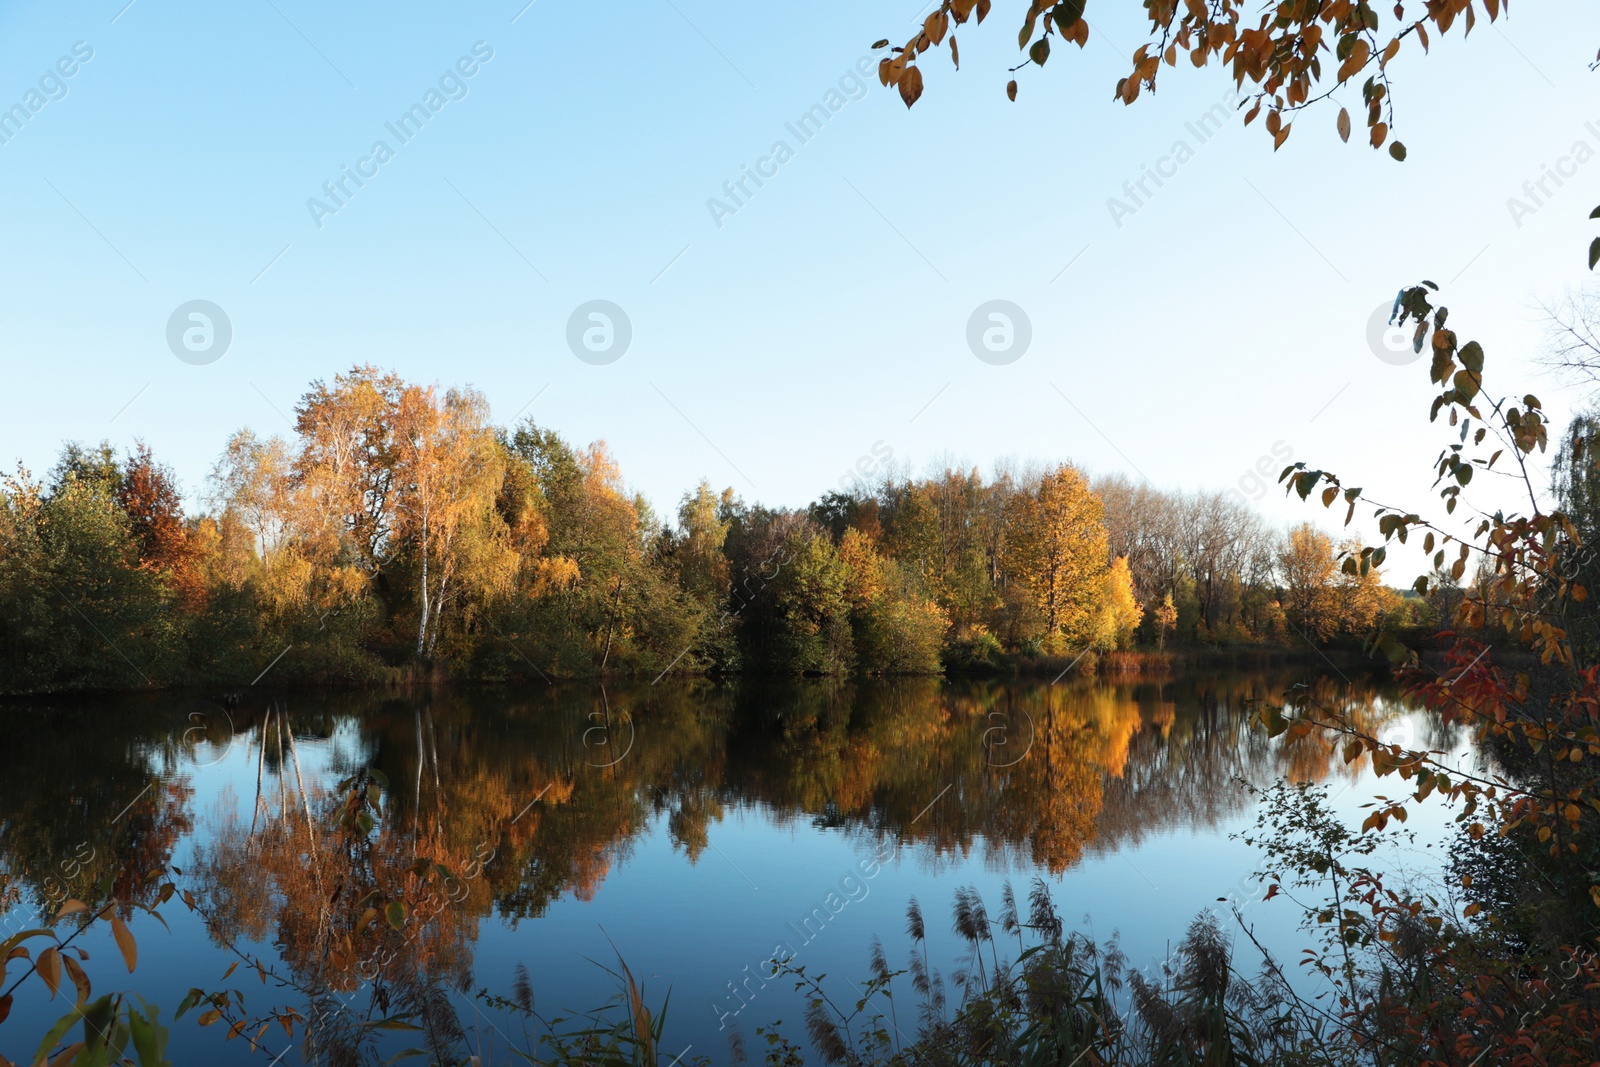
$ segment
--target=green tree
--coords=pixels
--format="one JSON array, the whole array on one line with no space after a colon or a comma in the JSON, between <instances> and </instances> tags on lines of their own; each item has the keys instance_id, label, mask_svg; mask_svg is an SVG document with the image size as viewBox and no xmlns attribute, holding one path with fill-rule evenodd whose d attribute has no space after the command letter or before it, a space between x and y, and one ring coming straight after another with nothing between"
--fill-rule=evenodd
<instances>
[{"instance_id":1,"label":"green tree","mask_svg":"<svg viewBox=\"0 0 1600 1067\"><path fill-rule=\"evenodd\" d=\"M848 672L854 664L849 602L845 596L851 573L830 540L815 530L803 529L792 530L785 542L788 560L772 582L774 603L779 617L779 660L773 665L783 670L835 674Z\"/></svg>"},{"instance_id":2,"label":"green tree","mask_svg":"<svg viewBox=\"0 0 1600 1067\"><path fill-rule=\"evenodd\" d=\"M11 692L97 688L135 688L171 682L181 658L183 631L173 588L162 572L141 565L140 544L131 519L118 502L122 474L108 448L92 453L71 446L65 450L47 491L21 470L0 482L0 604L0 654L7 659L0 686Z\"/></svg>"},{"instance_id":3,"label":"green tree","mask_svg":"<svg viewBox=\"0 0 1600 1067\"><path fill-rule=\"evenodd\" d=\"M708 604L720 603L727 594L729 582L729 565L724 549L731 522L720 514L720 500L703 478L692 495L686 494L680 504L678 512L679 535L673 551L677 564L680 585L692 596Z\"/></svg>"}]
</instances>

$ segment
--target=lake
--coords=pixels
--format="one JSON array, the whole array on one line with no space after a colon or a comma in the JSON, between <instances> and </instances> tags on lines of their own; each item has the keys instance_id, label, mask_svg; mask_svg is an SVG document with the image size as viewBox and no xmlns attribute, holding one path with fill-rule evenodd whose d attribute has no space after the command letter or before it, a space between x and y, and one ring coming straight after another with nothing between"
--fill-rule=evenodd
<instances>
[{"instance_id":1,"label":"lake","mask_svg":"<svg viewBox=\"0 0 1600 1067\"><path fill-rule=\"evenodd\" d=\"M1069 925L1118 942L1132 967L1155 967L1201 909L1238 910L1263 942L1296 959L1298 913L1280 900L1261 902L1257 850L1232 836L1254 824L1250 791L1284 779L1325 782L1339 811L1358 823L1377 786L1365 762L1346 766L1323 737L1285 745L1253 723L1254 702L1337 701L1390 742L1464 752L1465 740L1415 712L1385 680L1303 673L1209 675L1168 682L935 680L607 683L413 693L242 693L231 707L200 695L145 695L8 707L5 771L0 777L0 886L8 933L35 925L68 898L151 901L165 867L200 910L169 900L157 920L129 911L139 965L128 975L109 932L97 926L81 938L96 993L128 988L163 1006L175 1064L302 1063L302 1049L274 1024L255 1055L222 1024L199 1028L195 1012L171 1025L172 1011L191 987L239 989L255 1014L280 1003L310 1014L306 988L358 1015L402 1002L406 987L355 949L366 926L391 922L407 966L442 980L471 1041L524 1040L521 1021L473 994L516 996L520 964L535 1010L547 1019L597 1008L616 995L619 956L656 1005L669 993L667 1054L728 1062L728 1036L782 1019L789 1037L804 1044L803 1003L789 978L765 978L774 953L827 977L843 1000L867 977L874 935L895 968L907 961L906 906L915 897L927 918L929 961L950 981L967 950L949 920L957 888L974 886L994 917L1008 881L1021 898L1041 878ZM46 1026L72 1007L31 980L20 989L0 1047L11 1059L30 1058ZM1448 837L1448 813L1426 808L1411 819L1417 843L1392 861L1426 877ZM374 808L351 807L338 785L369 767L382 776ZM409 1034L377 1035L385 1055L418 1042ZM268 977L241 963L235 950L264 961ZM1243 947L1238 966L1258 969Z\"/></svg>"}]
</instances>

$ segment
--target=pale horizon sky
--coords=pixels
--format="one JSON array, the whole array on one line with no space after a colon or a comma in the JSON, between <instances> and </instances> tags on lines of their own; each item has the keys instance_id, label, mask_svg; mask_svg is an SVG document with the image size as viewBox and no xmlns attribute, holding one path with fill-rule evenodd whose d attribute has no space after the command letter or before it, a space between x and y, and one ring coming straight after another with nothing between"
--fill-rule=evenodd
<instances>
[{"instance_id":1,"label":"pale horizon sky","mask_svg":"<svg viewBox=\"0 0 1600 1067\"><path fill-rule=\"evenodd\" d=\"M918 470L945 453L989 470L998 457L1069 462L1174 489L1230 489L1276 448L1413 508L1425 506L1444 429L1427 427L1427 361L1393 367L1368 347L1368 321L1406 283L1438 281L1457 332L1486 346L1490 391L1540 394L1560 424L1582 396L1537 370L1544 305L1589 282L1584 256L1600 191L1600 98L1592 71L1600 10L1574 2L1517 6L1506 20L1403 52L1391 67L1406 164L1335 135L1336 104L1303 114L1281 151L1237 117L1203 140L1194 124L1231 89L1220 69L1164 68L1159 92L1125 109L1110 93L1140 35L1141 12L1092 9L1089 48L1057 47L1047 68L1022 70L1017 103L1004 97L1020 15L1001 3L983 27L960 27L962 70L928 53L925 98L912 110L857 69L878 37L904 40L921 8L828 1L807 11L669 0L606 7L539 2L322 6L279 0L217 6L120 0L82 5L13 5L0 14L0 107L53 95L0 145L0 187L10 204L0 297L9 385L0 461L46 470L64 440L145 442L178 472L192 507L228 434L243 426L275 434L309 382L369 361L418 381L481 388L501 424L527 413L578 445L605 438L630 482L665 515L701 477L771 506L800 506L824 493L877 445ZM198 299L222 307L233 329L227 353L207 366L180 361L166 341L174 309ZM1021 307L1032 328L1028 351L1004 366L980 360L968 346L969 318L996 299ZM633 336L614 363L584 362L567 345L569 318L595 299L623 308ZM1271 487L1257 506L1275 522L1334 521ZM1519 218L1509 202L1558 164L1572 176ZM419 132L390 128L433 89L438 108ZM1170 174L1134 207L1126 189L1149 167ZM792 127L817 104L829 118L803 140ZM1471 496L1491 511L1500 498L1475 482ZM1359 87L1337 97L1358 112ZM323 186L344 179L336 205Z\"/></svg>"}]
</instances>

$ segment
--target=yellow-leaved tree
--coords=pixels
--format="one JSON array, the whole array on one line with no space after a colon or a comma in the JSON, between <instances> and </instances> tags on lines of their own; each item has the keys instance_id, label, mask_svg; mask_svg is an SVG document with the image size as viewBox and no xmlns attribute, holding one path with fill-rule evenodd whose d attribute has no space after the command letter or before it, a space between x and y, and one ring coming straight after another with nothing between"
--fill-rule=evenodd
<instances>
[{"instance_id":1,"label":"yellow-leaved tree","mask_svg":"<svg viewBox=\"0 0 1600 1067\"><path fill-rule=\"evenodd\" d=\"M1338 565L1331 538L1308 523L1302 523L1290 531L1278 554L1278 565L1284 585L1283 607L1288 623L1300 636L1309 641L1327 640L1339 629L1339 602L1333 587L1338 574Z\"/></svg>"},{"instance_id":2,"label":"yellow-leaved tree","mask_svg":"<svg viewBox=\"0 0 1600 1067\"><path fill-rule=\"evenodd\" d=\"M481 393L471 390L449 390L441 401L432 387L407 386L401 394L394 430L397 493L395 532L410 548L415 560L418 617L416 653L419 658L433 658L449 607L469 592L482 596L510 589L519 563L508 529L494 506L504 475L502 452L488 423L488 403Z\"/></svg>"},{"instance_id":3,"label":"yellow-leaved tree","mask_svg":"<svg viewBox=\"0 0 1600 1067\"><path fill-rule=\"evenodd\" d=\"M1103 575L1101 596L1096 615L1093 644L1098 651L1109 651L1130 648L1137 630L1144 617L1144 609L1136 598L1132 574L1126 556L1117 556Z\"/></svg>"},{"instance_id":4,"label":"yellow-leaved tree","mask_svg":"<svg viewBox=\"0 0 1600 1067\"><path fill-rule=\"evenodd\" d=\"M1063 465L1045 475L1034 491L1016 497L1010 539L1018 577L1028 589L1041 620L1044 651L1057 651L1068 643L1087 643L1093 639L1095 618L1104 590L1104 576L1107 571L1108 544L1101 503L1079 470Z\"/></svg>"},{"instance_id":5,"label":"yellow-leaved tree","mask_svg":"<svg viewBox=\"0 0 1600 1067\"><path fill-rule=\"evenodd\" d=\"M1165 641L1167 637L1176 627L1179 616L1170 591L1163 595L1162 601L1158 606L1154 617L1158 650L1164 649Z\"/></svg>"}]
</instances>

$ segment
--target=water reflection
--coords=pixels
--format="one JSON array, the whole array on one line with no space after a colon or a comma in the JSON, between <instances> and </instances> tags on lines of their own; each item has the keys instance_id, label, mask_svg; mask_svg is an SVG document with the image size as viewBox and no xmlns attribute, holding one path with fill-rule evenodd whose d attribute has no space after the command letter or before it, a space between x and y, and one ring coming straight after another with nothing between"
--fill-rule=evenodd
<instances>
[{"instance_id":1,"label":"water reflection","mask_svg":"<svg viewBox=\"0 0 1600 1067\"><path fill-rule=\"evenodd\" d=\"M1360 775L1365 768L1336 759L1332 739L1314 735L1287 746L1251 724L1255 703L1338 703L1355 722L1374 731L1411 720L1392 690L1375 681L1253 675L1167 683L1050 685L927 680L555 687L526 691L433 692L424 696L297 694L224 709L197 699L127 699L80 707L14 708L7 769L0 782L0 904L50 916L66 897L140 900L185 841L191 858L183 875L216 946L266 958L279 989L301 995L301 1017L320 1016L328 1032L358 991L386 1012L401 1004L425 1013L429 987L469 988L485 919L535 920L563 896L587 901L651 828L661 826L687 866L703 861L715 827L736 812L756 812L774 831L819 827L856 839L865 853L890 844L936 869L978 861L990 869L1060 874L1090 855L1173 829L1201 830L1240 813L1248 799L1237 783ZM205 771L224 783L199 810L194 784ZM363 811L366 785L386 782L375 809ZM545 969L569 968L576 960L543 960Z\"/></svg>"}]
</instances>

